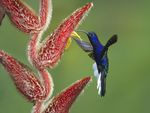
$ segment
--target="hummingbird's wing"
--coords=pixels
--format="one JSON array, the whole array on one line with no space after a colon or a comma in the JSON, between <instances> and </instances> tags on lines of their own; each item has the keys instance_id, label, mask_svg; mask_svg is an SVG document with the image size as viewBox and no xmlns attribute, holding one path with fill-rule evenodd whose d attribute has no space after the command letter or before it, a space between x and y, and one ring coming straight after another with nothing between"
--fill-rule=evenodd
<instances>
[{"instance_id":1,"label":"hummingbird's wing","mask_svg":"<svg viewBox=\"0 0 150 113\"><path fill-rule=\"evenodd\" d=\"M93 52L93 48L91 44L85 41L75 38L73 38L80 47L86 52Z\"/></svg>"},{"instance_id":2,"label":"hummingbird's wing","mask_svg":"<svg viewBox=\"0 0 150 113\"><path fill-rule=\"evenodd\" d=\"M117 42L118 38L116 34L112 36L107 42L105 46L107 48Z\"/></svg>"},{"instance_id":3,"label":"hummingbird's wing","mask_svg":"<svg viewBox=\"0 0 150 113\"><path fill-rule=\"evenodd\" d=\"M89 53L88 55L91 59L95 60L93 53L93 52Z\"/></svg>"},{"instance_id":4,"label":"hummingbird's wing","mask_svg":"<svg viewBox=\"0 0 150 113\"><path fill-rule=\"evenodd\" d=\"M102 59L103 58L106 53L107 55L108 48L112 45L116 43L118 39L117 35L113 35L107 42L103 48L101 52L100 59Z\"/></svg>"}]
</instances>

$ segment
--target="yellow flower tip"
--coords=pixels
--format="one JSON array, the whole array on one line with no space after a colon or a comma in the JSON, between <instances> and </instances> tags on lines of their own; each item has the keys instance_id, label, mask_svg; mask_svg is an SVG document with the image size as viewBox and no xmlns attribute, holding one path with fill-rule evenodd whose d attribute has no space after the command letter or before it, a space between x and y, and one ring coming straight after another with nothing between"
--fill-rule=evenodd
<instances>
[{"instance_id":1,"label":"yellow flower tip","mask_svg":"<svg viewBox=\"0 0 150 113\"><path fill-rule=\"evenodd\" d=\"M77 34L78 33L74 31L71 33L71 37L74 37L79 39L82 40L81 37Z\"/></svg>"},{"instance_id":2,"label":"yellow flower tip","mask_svg":"<svg viewBox=\"0 0 150 113\"><path fill-rule=\"evenodd\" d=\"M75 38L79 38L77 39L82 40L80 36L74 31L71 33L71 35L68 39L67 43L65 47L65 51L66 50L70 47L72 40L71 38L74 37Z\"/></svg>"},{"instance_id":3,"label":"yellow flower tip","mask_svg":"<svg viewBox=\"0 0 150 113\"><path fill-rule=\"evenodd\" d=\"M71 37L69 37L67 43L65 47L65 51L66 50L70 47L71 43L72 42Z\"/></svg>"}]
</instances>

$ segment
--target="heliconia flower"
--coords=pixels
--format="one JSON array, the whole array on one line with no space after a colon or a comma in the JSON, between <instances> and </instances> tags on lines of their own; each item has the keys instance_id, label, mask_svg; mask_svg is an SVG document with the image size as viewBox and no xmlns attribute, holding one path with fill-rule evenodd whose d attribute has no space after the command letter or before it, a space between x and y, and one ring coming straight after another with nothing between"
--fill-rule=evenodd
<instances>
[{"instance_id":1,"label":"heliconia flower","mask_svg":"<svg viewBox=\"0 0 150 113\"><path fill-rule=\"evenodd\" d=\"M33 9L20 0L0 0L0 24L2 20L5 14L7 14L12 23L19 29L24 32L27 33L32 33L37 32L42 29L43 29L44 26L45 30L48 26L51 19L52 9L52 5L51 0L41 0L40 7L40 13L39 17L36 15ZM3 13L2 11L3 9ZM47 26L46 24L47 22Z\"/></svg>"},{"instance_id":2,"label":"heliconia flower","mask_svg":"<svg viewBox=\"0 0 150 113\"><path fill-rule=\"evenodd\" d=\"M42 28L43 32L47 29L50 23L52 16L52 0L39 0L41 1L40 6L39 15L40 25Z\"/></svg>"},{"instance_id":3,"label":"heliconia flower","mask_svg":"<svg viewBox=\"0 0 150 113\"><path fill-rule=\"evenodd\" d=\"M87 84L91 79L91 77L86 77L76 82L65 90L60 93L53 98L52 98L50 102L46 107L46 109L41 113L69 113L69 110L71 106L74 102L78 96Z\"/></svg>"},{"instance_id":4,"label":"heliconia flower","mask_svg":"<svg viewBox=\"0 0 150 113\"><path fill-rule=\"evenodd\" d=\"M35 105L32 112L35 113L41 113L42 110L44 110L43 113L68 113L69 109L77 97L91 79L91 77L87 77L83 79L78 81L68 88L53 98L51 100L49 103L45 103L45 97L46 95L45 90L38 78L36 78L35 74L25 65L15 59L11 56L9 55L5 52L1 50L0 53L0 62L9 73L16 86L20 93L24 95L29 101L35 103Z\"/></svg>"},{"instance_id":5,"label":"heliconia flower","mask_svg":"<svg viewBox=\"0 0 150 113\"><path fill-rule=\"evenodd\" d=\"M98 94L102 96L104 96L106 91L106 78L108 71L109 66L107 52L109 47L113 44L117 42L117 35L113 35L107 42L105 46L102 45L97 36L96 33L92 32L86 32L84 31L87 35L89 39L90 43L86 42L82 40L76 39L74 38L77 43L84 51L89 53L88 55L96 62L93 65L94 74L98 80L97 82Z\"/></svg>"},{"instance_id":6,"label":"heliconia flower","mask_svg":"<svg viewBox=\"0 0 150 113\"><path fill-rule=\"evenodd\" d=\"M75 11L59 25L56 30L43 41L41 45L39 41L41 40L42 31L39 33L33 35L30 42L29 41L28 51L28 55L31 62L35 65L39 64L38 65L42 68L44 68L48 67L53 68L58 62L62 55L64 51L70 36L77 27L79 24L87 14L90 10L93 5L92 3L89 3L84 6L80 8ZM40 45L39 47L36 45Z\"/></svg>"},{"instance_id":7,"label":"heliconia flower","mask_svg":"<svg viewBox=\"0 0 150 113\"><path fill-rule=\"evenodd\" d=\"M35 104L33 108L32 113L68 113L69 109L80 93L91 79L91 77L87 77L82 79L78 81L62 92L56 96L55 96L49 101L53 91L53 81L50 75L46 69L48 67L52 68L57 64L61 57L65 49L69 47L71 42L71 38L76 36L81 40L77 33L74 31L92 7L94 3L89 3L75 11L58 26L54 32L50 35L41 43L42 35L49 25L50 23L52 12L52 5L51 0L40 0L40 7L39 16L36 15L32 9L20 0L0 0L0 25L6 13L9 18L16 27L20 30L26 33L30 33L31 39L28 45L28 56L30 63L34 65L38 71L39 75L37 78L30 68L14 58L5 52L0 49L0 62L6 70L10 75L15 85L19 92L27 98L31 102Z\"/></svg>"},{"instance_id":8,"label":"heliconia flower","mask_svg":"<svg viewBox=\"0 0 150 113\"><path fill-rule=\"evenodd\" d=\"M57 63L61 56L65 48L66 48L69 46L68 44L70 37L75 36L79 37L74 31L74 30L81 21L85 15L90 10L93 5L92 3L88 3L88 4L77 10L69 17L62 22L59 26L50 37L49 35L46 40L44 40L42 44L40 44L40 40L42 36L43 32L43 30L42 30L38 33L34 33L29 43L28 50L28 54L29 60L38 70L42 70L46 68L48 66L52 68L54 66L50 64L52 61L56 63ZM45 80L43 76L43 74L42 72L39 76ZM37 105L41 105L40 101L39 103L38 101ZM47 96L47 101L48 99L51 96ZM44 59L39 58L42 56L43 58ZM41 51L46 51L46 53L44 52ZM45 55L42 55L43 53ZM55 58L56 56L57 58L57 59ZM47 84L49 83L50 85L49 81ZM48 94L51 95L51 94L52 93ZM45 64L46 62L46 66ZM46 87L45 89L47 89ZM36 106L35 108L37 108ZM36 109L35 111L37 111Z\"/></svg>"},{"instance_id":9,"label":"heliconia flower","mask_svg":"<svg viewBox=\"0 0 150 113\"><path fill-rule=\"evenodd\" d=\"M17 60L11 56L9 55L5 52L1 50L0 51L0 62L9 73L15 85L19 92L27 98L30 102L34 102L38 100L44 100L47 96L49 92L52 92L53 84L51 79L50 81L50 75L45 75L48 73L43 74L46 80L40 81L31 70L30 68ZM48 84L47 80L51 82ZM48 86L45 86L46 85Z\"/></svg>"}]
</instances>

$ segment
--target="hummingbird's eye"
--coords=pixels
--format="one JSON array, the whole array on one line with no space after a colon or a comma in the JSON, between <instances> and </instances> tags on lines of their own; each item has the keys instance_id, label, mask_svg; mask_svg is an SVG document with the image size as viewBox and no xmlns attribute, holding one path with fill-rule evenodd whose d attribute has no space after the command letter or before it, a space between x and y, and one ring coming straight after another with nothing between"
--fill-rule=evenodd
<instances>
[{"instance_id":1,"label":"hummingbird's eye","mask_svg":"<svg viewBox=\"0 0 150 113\"><path fill-rule=\"evenodd\" d=\"M90 32L88 33L89 37L94 37L95 36L93 32Z\"/></svg>"}]
</instances>

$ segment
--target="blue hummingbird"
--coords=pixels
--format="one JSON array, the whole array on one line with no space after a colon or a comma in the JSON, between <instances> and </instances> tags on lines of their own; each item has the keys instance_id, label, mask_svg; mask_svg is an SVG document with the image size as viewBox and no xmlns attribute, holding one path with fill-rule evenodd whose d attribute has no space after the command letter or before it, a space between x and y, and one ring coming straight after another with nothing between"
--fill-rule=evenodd
<instances>
[{"instance_id":1,"label":"blue hummingbird","mask_svg":"<svg viewBox=\"0 0 150 113\"><path fill-rule=\"evenodd\" d=\"M97 84L98 94L102 96L104 96L106 91L106 79L108 71L109 65L107 53L109 47L113 44L117 42L117 35L113 35L107 42L105 45L102 45L98 38L98 37L95 32L88 32L82 31L87 35L90 42L90 43L84 41L76 38L73 38L77 43L84 51L89 53L88 55L96 62L93 65L94 75L96 76L97 80Z\"/></svg>"}]
</instances>

